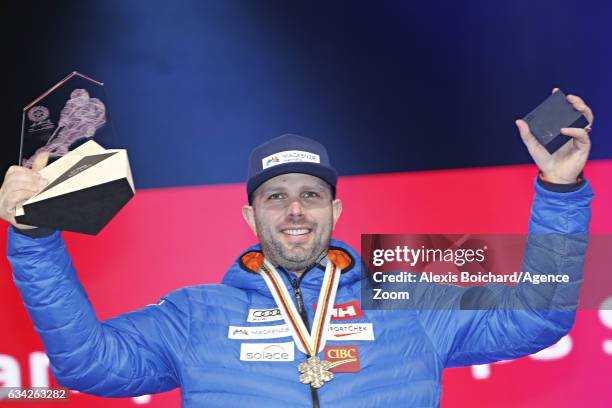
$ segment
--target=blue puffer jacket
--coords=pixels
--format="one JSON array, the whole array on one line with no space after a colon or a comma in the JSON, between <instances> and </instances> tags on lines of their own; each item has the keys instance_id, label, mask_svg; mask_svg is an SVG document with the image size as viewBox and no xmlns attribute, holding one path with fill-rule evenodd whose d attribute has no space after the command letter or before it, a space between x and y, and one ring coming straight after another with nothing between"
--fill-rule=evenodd
<instances>
[{"instance_id":1,"label":"blue puffer jacket","mask_svg":"<svg viewBox=\"0 0 612 408\"><path fill-rule=\"evenodd\" d=\"M239 258L229 269L222 284L187 287L172 292L157 304L104 321L98 320L77 275L60 234L34 240L10 230L8 252L16 284L50 358L52 371L60 384L79 391L109 397L124 397L161 392L180 387L183 407L312 407L311 389L298 381L297 365L307 357L293 346L291 337L242 340L230 338L229 326L270 326L284 322L247 322L247 316L254 310L276 308L273 299L261 277L247 270ZM530 308L528 297L538 298L537 287L524 288L523 292L508 288L496 299L500 306L491 310L459 310L464 289L438 285L447 308L385 311L364 310L362 316L354 306L340 323L372 323L374 340L328 339L328 346L357 346L360 358L359 372L337 373L332 381L317 391L321 407L435 407L440 405L442 372L445 367L456 367L524 356L553 344L570 330L574 320L590 214L591 189L588 183L578 191L567 193L550 192L537 185L530 226L531 234L562 234L560 240L530 239L525 253L524 270L545 273L565 272L571 276L572 284L557 287L553 299L555 308L546 310ZM342 273L336 304L359 301L362 274L358 253L340 241L331 244L354 261ZM294 361L242 361L241 348L243 343L291 343L281 346L295 351ZM300 288L311 323L323 272L317 267L304 275ZM503 310L508 305L520 305L522 310ZM247 251L258 251L257 245Z\"/></svg>"}]
</instances>

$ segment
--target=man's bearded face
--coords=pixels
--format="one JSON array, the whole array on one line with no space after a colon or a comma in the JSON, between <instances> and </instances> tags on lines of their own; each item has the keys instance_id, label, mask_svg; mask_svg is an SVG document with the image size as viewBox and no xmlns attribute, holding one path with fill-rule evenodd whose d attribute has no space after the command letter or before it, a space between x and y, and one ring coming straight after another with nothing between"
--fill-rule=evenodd
<instances>
[{"instance_id":1,"label":"man's bearded face","mask_svg":"<svg viewBox=\"0 0 612 408\"><path fill-rule=\"evenodd\" d=\"M330 186L324 181L314 176L297 173L291 173L272 178L261 185L254 193L253 206L253 223L265 256L272 264L280 266L289 271L301 272L314 264L322 253L327 250L333 229L340 213L341 205L339 200L333 200Z\"/></svg>"}]
</instances>

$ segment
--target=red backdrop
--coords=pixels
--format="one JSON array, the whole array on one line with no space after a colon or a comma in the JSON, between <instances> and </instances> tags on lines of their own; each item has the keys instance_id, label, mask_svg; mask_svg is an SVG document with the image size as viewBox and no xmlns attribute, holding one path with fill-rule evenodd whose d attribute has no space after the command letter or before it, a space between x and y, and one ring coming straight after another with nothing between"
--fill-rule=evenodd
<instances>
[{"instance_id":1,"label":"red backdrop","mask_svg":"<svg viewBox=\"0 0 612 408\"><path fill-rule=\"evenodd\" d=\"M100 319L106 318L152 303L165 294L181 286L217 282L240 251L255 241L239 213L245 201L244 184L148 190L141 191L99 236L93 237L64 233L80 276ZM343 177L339 181L339 196L344 202L344 213L333 235L358 248L361 233L526 233L533 192L534 166L509 166L502 167ZM467 406L474 407L612 407L612 395L609 391L612 381L612 312L580 311L573 331L558 344L540 354L505 363L444 371L443 407ZM9 375L18 375L23 387L56 383L46 367L42 344L35 332L12 280L8 263L4 256L0 261L0 304L2 321L0 339L0 387ZM592 233L612 233L612 161L595 161L589 163L585 172L596 191L591 228ZM130 407L142 405L153 408L180 406L180 392L176 391L133 399L105 399L73 393L65 407ZM0 245L5 245L7 227L4 223L0 228ZM38 403L41 408L54 403ZM22 406L4 402L6 406Z\"/></svg>"}]
</instances>

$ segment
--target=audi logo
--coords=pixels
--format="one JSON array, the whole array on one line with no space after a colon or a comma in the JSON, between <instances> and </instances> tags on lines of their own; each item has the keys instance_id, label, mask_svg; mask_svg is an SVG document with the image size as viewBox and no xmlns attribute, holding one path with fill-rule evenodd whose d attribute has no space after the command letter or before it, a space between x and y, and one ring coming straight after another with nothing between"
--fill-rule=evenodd
<instances>
[{"instance_id":1,"label":"audi logo","mask_svg":"<svg viewBox=\"0 0 612 408\"><path fill-rule=\"evenodd\" d=\"M270 317L277 316L281 314L279 309L270 309L268 310L260 310L254 311L253 316L256 317Z\"/></svg>"}]
</instances>

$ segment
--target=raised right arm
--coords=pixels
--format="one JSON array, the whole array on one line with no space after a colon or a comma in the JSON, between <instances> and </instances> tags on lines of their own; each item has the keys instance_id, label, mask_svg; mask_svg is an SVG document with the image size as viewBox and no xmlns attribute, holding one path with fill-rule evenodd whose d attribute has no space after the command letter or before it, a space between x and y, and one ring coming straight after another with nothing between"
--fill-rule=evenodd
<instances>
[{"instance_id":1,"label":"raised right arm","mask_svg":"<svg viewBox=\"0 0 612 408\"><path fill-rule=\"evenodd\" d=\"M104 321L99 321L79 279L59 232L44 238L31 238L16 232L11 226L8 239L8 256L13 269L13 278L35 327L43 342L51 363L51 370L59 383L69 388L96 395L111 397L126 397L167 391L180 385L179 377L175 368L185 346L189 330L189 304L186 293L183 289L173 292L157 304Z\"/></svg>"}]
</instances>

